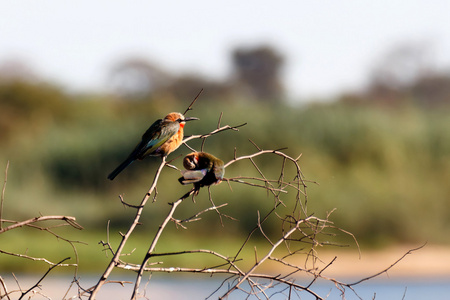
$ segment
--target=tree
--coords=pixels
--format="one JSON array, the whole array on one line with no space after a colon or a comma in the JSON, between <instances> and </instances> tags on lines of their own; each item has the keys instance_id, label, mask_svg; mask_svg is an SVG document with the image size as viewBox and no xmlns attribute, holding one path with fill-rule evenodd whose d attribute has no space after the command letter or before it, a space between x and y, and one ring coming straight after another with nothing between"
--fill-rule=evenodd
<instances>
[{"instance_id":1,"label":"tree","mask_svg":"<svg viewBox=\"0 0 450 300\"><path fill-rule=\"evenodd\" d=\"M276 50L268 46L260 46L253 48L238 48L232 53L232 57L235 76L237 81L243 90L252 96L260 100L267 101L272 101L279 100L283 95L284 90L280 78L280 74L284 59Z\"/></svg>"}]
</instances>

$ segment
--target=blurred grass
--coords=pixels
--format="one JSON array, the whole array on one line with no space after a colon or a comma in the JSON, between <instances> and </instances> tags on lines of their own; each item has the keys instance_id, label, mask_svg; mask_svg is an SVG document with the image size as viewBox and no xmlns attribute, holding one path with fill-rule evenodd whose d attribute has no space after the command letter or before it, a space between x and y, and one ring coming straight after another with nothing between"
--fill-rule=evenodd
<instances>
[{"instance_id":1,"label":"blurred grass","mask_svg":"<svg viewBox=\"0 0 450 300\"><path fill-rule=\"evenodd\" d=\"M308 186L308 212L320 217L337 208L330 218L337 226L354 233L360 243L375 246L400 243L449 243L450 213L450 126L447 109L432 110L409 106L392 109L367 105L354 105L334 103L303 106L275 105L241 101L219 102L202 95L189 114L202 120L186 124L186 135L208 132L216 128L219 115L223 112L222 124L237 125L248 122L239 132L229 131L207 138L205 150L227 161L233 158L235 146L239 155L250 154L256 150L248 138L264 149L288 148L285 152L295 158L301 153L300 165L307 179L319 182ZM150 158L132 165L111 183L105 176L126 157L151 123L171 111L183 111L190 101L178 103L172 99L155 99L151 101L118 101L105 96L73 96L61 94L49 86L50 92L43 92L34 101L4 100L8 93L2 93L0 117L14 110L15 115L0 123L1 128L0 169L10 161L3 215L6 219L21 220L39 215L73 215L87 229L80 233L79 239L88 242L89 246L79 245L80 249L89 248L82 260L88 269L105 260L97 243L105 234L107 221L111 219L111 232L125 231L135 211L119 204L118 195L123 194L126 201L137 204L150 186L159 158ZM226 231L222 228L217 216L211 213L201 222L190 224L183 243L190 240L197 241L206 236L221 236L210 240L221 248L238 245L242 240L233 240L232 235L245 233L256 224L258 208L263 213L273 207L273 201L261 190L234 185L232 192L225 182L212 188L215 204L229 203L222 211L240 221L225 220ZM143 217L143 228L155 228L168 209L168 204L186 192L188 188L177 184L178 172L168 168L161 176L157 202L150 204ZM13 245L22 250L30 244L49 254L61 251L53 242L34 242L35 234L20 233L16 235L0 235L0 245ZM281 161L263 156L256 159L266 175L277 178ZM183 204L182 215L186 217L209 204L206 191L202 191L195 204L188 201ZM256 174L248 161L230 166L226 171L225 177ZM145 232L140 232L132 245L146 251L149 241ZM13 266L16 259L0 256L0 262L6 269ZM168 158L189 153L188 148L182 147ZM199 150L202 141L192 141L190 145ZM347 242L349 237L341 234L337 240ZM48 97L53 99L50 105L43 104ZM181 158L172 163L181 168ZM144 249L139 242L146 239ZM275 232L280 228L268 228Z\"/></svg>"},{"instance_id":2,"label":"blurred grass","mask_svg":"<svg viewBox=\"0 0 450 300\"><path fill-rule=\"evenodd\" d=\"M5 233L2 238L8 241L7 245L2 243L2 250L38 258L45 258L51 262L56 263L67 257L71 258L64 263L77 264L76 257L78 256L79 265L78 272L99 274L103 272L105 267L109 262L112 256L98 241L107 241L106 231L90 230L77 231L63 229L65 230L56 230L64 237L70 236L76 248L76 256L70 244L47 233L34 230L16 230ZM185 230L179 230L174 233L172 228L170 236L177 236L176 240L164 234L156 249L156 253L201 249L209 249L230 256L236 253L240 246L234 241L230 242L230 237L214 240L201 236L194 237L187 235ZM163 260L165 264L158 264L159 267L172 267L176 266L193 267L205 267L224 262L213 256L205 254L186 254L152 259L151 264ZM124 249L124 260L130 263L140 264L152 241L152 235L138 229L129 240ZM0 263L3 272L13 272L18 273L26 271L44 272L50 267L47 263L34 261L22 258L1 254ZM109 241L115 250L121 238L118 232L111 232ZM58 269L64 272L73 272L75 267L66 267ZM264 243L258 242L258 246Z\"/></svg>"}]
</instances>

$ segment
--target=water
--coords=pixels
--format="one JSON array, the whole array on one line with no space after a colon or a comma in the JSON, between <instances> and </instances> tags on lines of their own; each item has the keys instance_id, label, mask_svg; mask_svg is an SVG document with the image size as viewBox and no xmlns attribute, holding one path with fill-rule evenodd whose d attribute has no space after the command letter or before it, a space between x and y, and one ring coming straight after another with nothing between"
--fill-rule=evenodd
<instances>
[{"instance_id":1,"label":"water","mask_svg":"<svg viewBox=\"0 0 450 300\"><path fill-rule=\"evenodd\" d=\"M354 288L359 297L354 292L347 288L345 292L345 300L364 299L399 300L450 299L450 278L428 278L402 279L396 278L394 279L373 279L355 286ZM204 299L214 293L209 299L216 299L225 293L227 287L226 283L218 292L213 293L223 282L217 277L191 277L187 278L162 276L158 275L150 280L143 280L141 291L145 288L145 296L151 299L175 299L179 300ZM63 299L70 285L72 278L65 276L61 277L48 277L42 280L40 293L28 294L33 300L48 299ZM133 287L132 283L122 285L115 283L102 286L97 300L130 299ZM321 282L314 285L310 288L320 296L329 300L342 299L341 293L333 284ZM289 292L285 290L280 285L274 288L266 290L266 294L272 299L277 300L288 299ZM23 291L33 286L39 280L39 276L21 275L16 275ZM17 284L12 276L2 274L9 291L18 290ZM80 281L83 288L87 288L95 284L99 278L81 276ZM298 299L307 300L316 298L305 292L293 293L291 299ZM228 299L232 300L245 299L246 295L240 291L234 291ZM72 287L64 298L76 297L77 300L77 287ZM16 299L21 295L15 292L10 299ZM134 283L135 277L129 277L125 279ZM261 294L260 299L266 299ZM248 299L258 299L254 296ZM123 278L109 278L123 280ZM0 292L4 292L0 286Z\"/></svg>"}]
</instances>

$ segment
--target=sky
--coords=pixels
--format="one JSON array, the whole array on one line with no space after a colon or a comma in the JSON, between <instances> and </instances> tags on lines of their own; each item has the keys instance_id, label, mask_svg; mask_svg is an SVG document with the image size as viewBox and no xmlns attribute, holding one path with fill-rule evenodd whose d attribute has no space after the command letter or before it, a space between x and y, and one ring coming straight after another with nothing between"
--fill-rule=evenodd
<instances>
[{"instance_id":1,"label":"sky","mask_svg":"<svg viewBox=\"0 0 450 300\"><path fill-rule=\"evenodd\" d=\"M366 83L371 69L382 56L396 46L410 42L430 45L435 63L440 66L450 66L450 25L449 20L450 0L376 0L280 0L276 1L258 0L233 0L221 1L199 0L181 1L167 0L163 1L67 0L19 0L15 1L0 1L0 65L7 61L18 60L27 64L39 75L70 90L81 91L106 89L108 73L117 62L130 57L142 57L175 74L196 73L214 79L228 78L232 72L230 54L237 47L255 47L261 45L271 45L285 57L283 80L290 96L298 101L315 98L326 98L347 90L358 89Z\"/></svg>"}]
</instances>

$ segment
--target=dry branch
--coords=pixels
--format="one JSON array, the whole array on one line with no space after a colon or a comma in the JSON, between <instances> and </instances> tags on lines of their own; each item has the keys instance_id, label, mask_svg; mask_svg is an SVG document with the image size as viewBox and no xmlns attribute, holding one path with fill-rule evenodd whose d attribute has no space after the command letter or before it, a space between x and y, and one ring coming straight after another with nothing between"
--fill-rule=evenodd
<instances>
[{"instance_id":1,"label":"dry branch","mask_svg":"<svg viewBox=\"0 0 450 300\"><path fill-rule=\"evenodd\" d=\"M71 267L75 267L78 265L76 264L68 264L54 263L45 258L38 258L29 256L24 254L20 254L6 251L0 249L0 253L8 255L14 256L31 260L36 261L42 261L50 265L51 266Z\"/></svg>"},{"instance_id":2,"label":"dry branch","mask_svg":"<svg viewBox=\"0 0 450 300\"><path fill-rule=\"evenodd\" d=\"M179 199L172 204L172 207L167 216L159 227L158 231L157 231L153 240L145 256L138 273L132 297L133 300L136 299L141 280L145 267L148 261L152 256L152 254L157 244L162 233L171 219L176 209L181 202L192 194L194 193L195 189L190 189L192 190L184 195Z\"/></svg>"},{"instance_id":3,"label":"dry branch","mask_svg":"<svg viewBox=\"0 0 450 300\"><path fill-rule=\"evenodd\" d=\"M71 258L69 257L62 260L56 264L50 267L46 273L30 288L25 292L22 292L22 294L19 299L19 300L23 299L24 296L34 289L38 287L40 283L54 268L60 265L65 261Z\"/></svg>"},{"instance_id":4,"label":"dry branch","mask_svg":"<svg viewBox=\"0 0 450 300\"><path fill-rule=\"evenodd\" d=\"M145 195L137 209L135 217L126 234L122 235L122 239L110 262L105 271L93 289L89 298L90 299L95 299L96 295L100 289L105 283L115 266L119 263L119 259L122 253L124 247L127 241L138 224L144 208L151 195L155 190L159 177L166 162L166 158L164 156L160 165L156 172L153 182L147 193Z\"/></svg>"},{"instance_id":5,"label":"dry branch","mask_svg":"<svg viewBox=\"0 0 450 300\"><path fill-rule=\"evenodd\" d=\"M186 115L187 112L193 109L192 108L192 107L197 100L199 98L203 91L203 88L202 88L191 103L190 104L183 114L184 115Z\"/></svg>"},{"instance_id":6,"label":"dry branch","mask_svg":"<svg viewBox=\"0 0 450 300\"><path fill-rule=\"evenodd\" d=\"M8 170L9 166L9 162L8 160L5 170L5 176L3 185L2 192L0 200L0 231L2 230L3 226L2 216L3 212L3 206L5 193L7 181Z\"/></svg>"},{"instance_id":7,"label":"dry branch","mask_svg":"<svg viewBox=\"0 0 450 300\"><path fill-rule=\"evenodd\" d=\"M38 217L32 218L21 222L7 221L9 222L13 222L16 224L11 225L0 230L0 234L7 231L17 228L25 226L29 226L30 224L43 221L56 220L61 220L66 222L66 223L74 228L75 228L80 230L84 228L76 222L76 218L75 217L67 216L40 216L42 217ZM8 220L3 220L4 222Z\"/></svg>"}]
</instances>

